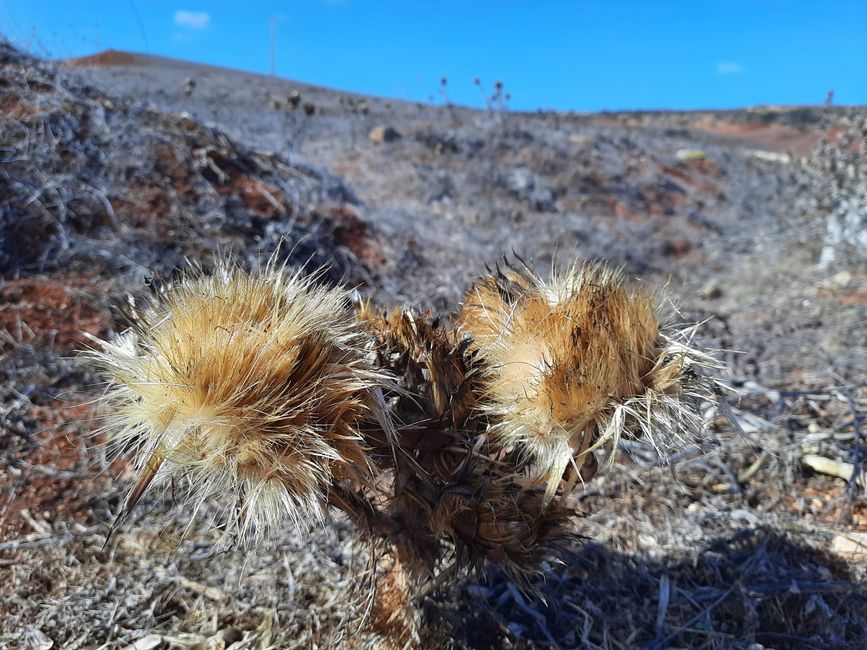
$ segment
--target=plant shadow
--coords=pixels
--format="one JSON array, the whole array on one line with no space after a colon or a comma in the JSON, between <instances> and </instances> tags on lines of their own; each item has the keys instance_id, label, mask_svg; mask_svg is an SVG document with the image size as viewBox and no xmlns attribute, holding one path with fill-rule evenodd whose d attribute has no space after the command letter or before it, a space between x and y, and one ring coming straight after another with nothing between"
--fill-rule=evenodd
<instances>
[{"instance_id":1,"label":"plant shadow","mask_svg":"<svg viewBox=\"0 0 867 650\"><path fill-rule=\"evenodd\" d=\"M867 586L843 560L778 531L765 528L743 528L725 537L717 538L695 552L652 557L616 552L590 540L563 550L561 566L553 567L531 585L532 595L518 589L501 571L489 570L482 581L463 587L458 606L449 607L435 597L428 604L429 615L449 626L456 647L479 648L643 648L651 650L670 648L867 648Z\"/></svg>"}]
</instances>

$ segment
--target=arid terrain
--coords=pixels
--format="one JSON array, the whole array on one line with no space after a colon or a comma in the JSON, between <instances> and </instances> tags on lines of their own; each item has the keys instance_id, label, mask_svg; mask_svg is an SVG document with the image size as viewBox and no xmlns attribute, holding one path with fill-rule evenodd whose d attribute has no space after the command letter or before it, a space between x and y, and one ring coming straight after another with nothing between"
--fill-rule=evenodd
<instances>
[{"instance_id":1,"label":"arid terrain","mask_svg":"<svg viewBox=\"0 0 867 650\"><path fill-rule=\"evenodd\" d=\"M57 63L40 62L0 42L0 638L2 648L374 648L377 640L364 631L372 553L337 515L321 530L289 530L255 549L212 550L216 533L172 507L171 495L149 495L126 524L105 542L132 476L121 460L106 460L96 405L102 380L79 353L89 345L84 332L107 338L122 330L134 299L192 261L205 266L228 251L249 266L277 251L296 266L328 266L327 281L348 283L383 306L409 304L449 316L477 274L513 252L544 270L580 258L606 260L640 282L669 288L678 322L699 322L698 338L725 362L719 408L707 408L708 436L665 464L640 440L626 443L613 468L586 486L578 532L583 536L523 592L496 570L455 585L436 585L420 605L429 624L447 631L455 648L867 648L867 245L867 107L763 107L738 111L603 113L515 113L495 95L484 110L365 97L281 79L122 52Z\"/></svg>"}]
</instances>

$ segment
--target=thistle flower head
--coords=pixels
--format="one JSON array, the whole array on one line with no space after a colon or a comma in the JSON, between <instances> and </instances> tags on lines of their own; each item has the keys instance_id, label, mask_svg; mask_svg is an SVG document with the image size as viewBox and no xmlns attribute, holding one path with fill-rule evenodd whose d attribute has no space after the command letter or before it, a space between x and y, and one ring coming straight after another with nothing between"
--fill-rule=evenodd
<instances>
[{"instance_id":1,"label":"thistle flower head","mask_svg":"<svg viewBox=\"0 0 867 650\"><path fill-rule=\"evenodd\" d=\"M545 282L529 268L488 275L467 294L458 322L487 366L486 407L493 420L493 432L505 442L535 457L539 477L547 482L545 503L551 500L568 466L573 463L578 474L594 449L607 442L615 444L625 432L643 434L663 452L681 443L701 427L701 417L687 398L699 382L692 370L713 360L689 347L689 331L677 332L661 326L656 300L645 292L629 287L619 273L594 264L579 264Z\"/></svg>"},{"instance_id":2,"label":"thistle flower head","mask_svg":"<svg viewBox=\"0 0 867 650\"><path fill-rule=\"evenodd\" d=\"M193 272L161 292L138 311L133 327L113 343L101 342L103 351L94 353L111 380L106 395L110 413L107 426L121 452L132 452L139 478L126 503L127 513L151 484L179 478L188 485L190 498L197 504L213 494L231 495L233 522L240 532L269 528L286 519L301 523L320 516L333 479L363 479L371 471L357 425L363 418L383 417L376 392L385 379L366 359L366 336L354 322L346 290L317 286L314 281L271 264L253 275L223 261L211 276Z\"/></svg>"}]
</instances>

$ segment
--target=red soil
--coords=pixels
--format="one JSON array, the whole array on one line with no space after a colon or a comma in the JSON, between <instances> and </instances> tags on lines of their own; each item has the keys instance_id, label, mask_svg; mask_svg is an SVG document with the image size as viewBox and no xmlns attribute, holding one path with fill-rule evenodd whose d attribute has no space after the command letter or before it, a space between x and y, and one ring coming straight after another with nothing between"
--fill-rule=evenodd
<instances>
[{"instance_id":1,"label":"red soil","mask_svg":"<svg viewBox=\"0 0 867 650\"><path fill-rule=\"evenodd\" d=\"M81 332L87 332L93 335L104 335L111 325L110 315L106 309L98 304L95 296L91 292L96 287L92 279L81 276L69 276L62 282L41 278L29 278L9 281L0 285L0 330L5 330L12 341L47 347L59 351L72 351L86 345L87 339Z\"/></svg>"},{"instance_id":2,"label":"red soil","mask_svg":"<svg viewBox=\"0 0 867 650\"><path fill-rule=\"evenodd\" d=\"M129 53L110 49L93 55L63 60L66 64L80 67L95 66L128 65L136 62L135 56Z\"/></svg>"}]
</instances>

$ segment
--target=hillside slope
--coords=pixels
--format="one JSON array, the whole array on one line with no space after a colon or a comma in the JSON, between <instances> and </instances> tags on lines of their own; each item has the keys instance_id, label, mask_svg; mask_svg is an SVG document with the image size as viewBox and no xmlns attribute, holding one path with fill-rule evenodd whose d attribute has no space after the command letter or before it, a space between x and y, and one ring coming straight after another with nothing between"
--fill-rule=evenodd
<instances>
[{"instance_id":1,"label":"hillside slope","mask_svg":"<svg viewBox=\"0 0 867 650\"><path fill-rule=\"evenodd\" d=\"M803 467L804 453L864 464L867 357L867 243L861 243L867 200L867 109L770 108L747 111L607 114L528 114L423 105L362 96L218 68L115 52L63 65L41 63L5 45L0 50L0 333L0 572L0 647L125 647L145 638L144 647L359 647L357 620L366 609L368 548L354 544L342 519L310 533L292 530L255 551L210 552L213 533L190 530L167 498L150 497L133 519L103 547L129 475L121 463L109 466L94 444L96 379L76 354L86 343L81 331L106 336L122 329L135 297L191 260L207 266L221 249L252 266L279 246L294 265L329 266L328 281L347 281L380 302L429 306L446 315L483 267L514 251L543 268L579 256L608 260L644 282L668 284L685 321L701 321L705 343L725 350L733 393L701 447L686 451L671 472L641 443L629 445L612 471L586 487L582 533L595 542L574 546L534 584L545 600L527 600L504 576L490 571L479 584L441 586L423 603L430 620L449 630L457 647L857 647L867 645L866 550L851 540L867 540L865 492ZM401 136L375 142L368 136L376 126L389 126Z\"/></svg>"}]
</instances>

